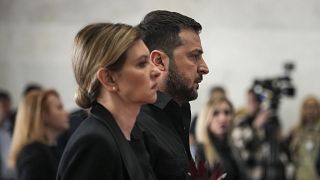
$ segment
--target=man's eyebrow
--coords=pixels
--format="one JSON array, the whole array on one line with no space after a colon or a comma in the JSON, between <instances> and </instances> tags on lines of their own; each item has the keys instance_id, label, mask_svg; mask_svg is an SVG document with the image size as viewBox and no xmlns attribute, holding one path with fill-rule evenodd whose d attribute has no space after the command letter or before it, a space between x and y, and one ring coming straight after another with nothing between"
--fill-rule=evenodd
<instances>
[{"instance_id":1,"label":"man's eyebrow","mask_svg":"<svg viewBox=\"0 0 320 180\"><path fill-rule=\"evenodd\" d=\"M203 50L201 49L197 49L199 48L195 49L191 52L194 53L203 54Z\"/></svg>"}]
</instances>

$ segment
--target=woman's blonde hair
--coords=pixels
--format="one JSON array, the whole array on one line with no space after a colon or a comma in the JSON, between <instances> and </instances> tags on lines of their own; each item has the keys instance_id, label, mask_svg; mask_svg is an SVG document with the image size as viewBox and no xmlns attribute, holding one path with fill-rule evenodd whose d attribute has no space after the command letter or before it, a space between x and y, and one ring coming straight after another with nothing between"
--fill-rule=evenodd
<instances>
[{"instance_id":1,"label":"woman's blonde hair","mask_svg":"<svg viewBox=\"0 0 320 180\"><path fill-rule=\"evenodd\" d=\"M210 99L207 103L201 110L198 117L196 127L196 136L197 142L203 146L206 159L211 167L216 162L219 160L216 150L210 139L209 130L209 125L210 115L209 113L211 108L214 108L224 102L226 102L230 107L231 114L233 117L234 111L233 106L231 102L225 97L219 97L215 99Z\"/></svg>"},{"instance_id":2,"label":"woman's blonde hair","mask_svg":"<svg viewBox=\"0 0 320 180\"><path fill-rule=\"evenodd\" d=\"M75 38L75 43L73 59L73 68L76 81L78 85L75 96L75 100L78 105L83 108L90 108L93 101L95 101L100 94L100 90L101 86L96 77L96 73L100 67L104 67L116 72L121 69L125 61L127 51L137 40L141 39L138 29L129 25L123 24L101 23L88 25L78 32Z\"/></svg>"},{"instance_id":3,"label":"woman's blonde hair","mask_svg":"<svg viewBox=\"0 0 320 180\"><path fill-rule=\"evenodd\" d=\"M46 100L51 95L59 97L58 93L54 90L36 90L31 92L24 97L23 98L19 105L14 130L12 142L9 154L9 163L10 167L15 168L17 159L21 151L24 146L34 142L38 142L46 144L49 142L46 136L46 132L45 123L42 115L48 111Z\"/></svg>"},{"instance_id":4,"label":"woman's blonde hair","mask_svg":"<svg viewBox=\"0 0 320 180\"><path fill-rule=\"evenodd\" d=\"M306 111L307 107L310 103L314 103L316 107L315 107L317 110L317 119L314 120L318 122L320 119L320 104L318 99L316 98L318 97L313 96L309 96L305 98L302 104L301 111L300 122L299 126L301 127L305 126L306 122L306 116L307 112ZM316 123L315 121L314 123Z\"/></svg>"}]
</instances>

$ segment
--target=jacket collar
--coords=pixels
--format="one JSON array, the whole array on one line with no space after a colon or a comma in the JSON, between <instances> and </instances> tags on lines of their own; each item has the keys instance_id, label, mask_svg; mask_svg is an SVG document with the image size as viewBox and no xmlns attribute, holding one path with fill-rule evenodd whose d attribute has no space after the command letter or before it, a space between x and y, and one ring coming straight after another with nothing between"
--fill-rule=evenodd
<instances>
[{"instance_id":1,"label":"jacket collar","mask_svg":"<svg viewBox=\"0 0 320 180\"><path fill-rule=\"evenodd\" d=\"M138 166L135 163L139 161L138 160L132 149L130 145L126 139L120 128L117 124L110 111L100 104L96 102L95 102L92 107L90 115L92 116L107 127L113 136L122 158L122 160L126 168L131 180L142 179L144 177L142 169Z\"/></svg>"}]
</instances>

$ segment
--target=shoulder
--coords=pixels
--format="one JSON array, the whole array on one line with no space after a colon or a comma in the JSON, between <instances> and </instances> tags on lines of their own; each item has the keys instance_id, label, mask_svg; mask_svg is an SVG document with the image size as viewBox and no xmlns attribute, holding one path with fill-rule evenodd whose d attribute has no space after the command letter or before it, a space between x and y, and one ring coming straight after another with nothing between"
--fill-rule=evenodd
<instances>
[{"instance_id":1,"label":"shoulder","mask_svg":"<svg viewBox=\"0 0 320 180\"><path fill-rule=\"evenodd\" d=\"M94 119L86 119L71 137L66 147L67 150L75 150L75 151L79 150L83 148L88 148L92 149L97 148L99 149L104 148L110 150L114 149L115 145L115 143L113 135L111 131L107 128L101 125Z\"/></svg>"},{"instance_id":2,"label":"shoulder","mask_svg":"<svg viewBox=\"0 0 320 180\"><path fill-rule=\"evenodd\" d=\"M103 126L98 124L100 123L90 118L84 121L73 135L67 144L61 159L58 172L58 177L65 179L102 179L102 177L111 177L116 170L121 171L122 165L121 156L119 152L119 149L116 143L112 132L110 132L108 128Z\"/></svg>"},{"instance_id":3,"label":"shoulder","mask_svg":"<svg viewBox=\"0 0 320 180\"><path fill-rule=\"evenodd\" d=\"M204 145L201 143L197 143L196 145L195 162L205 161L203 160L205 160Z\"/></svg>"},{"instance_id":4,"label":"shoulder","mask_svg":"<svg viewBox=\"0 0 320 180\"><path fill-rule=\"evenodd\" d=\"M73 154L74 152L83 153L93 153L97 151L98 152L106 152L102 154L108 155L111 154L117 154L117 145L115 140L116 136L114 132L103 123L91 116L90 116L86 119L85 119L71 137L65 149L65 154L68 153Z\"/></svg>"},{"instance_id":5,"label":"shoulder","mask_svg":"<svg viewBox=\"0 0 320 180\"><path fill-rule=\"evenodd\" d=\"M50 159L51 155L50 149L47 145L40 143L36 142L27 145L22 148L17 160L17 165L18 169L20 167L28 166L32 164L42 164Z\"/></svg>"},{"instance_id":6,"label":"shoulder","mask_svg":"<svg viewBox=\"0 0 320 180\"><path fill-rule=\"evenodd\" d=\"M48 146L42 143L38 142L36 142L26 145L21 149L20 156L25 157L31 157L29 156L36 157L42 157L43 154L49 154L50 152L50 150Z\"/></svg>"}]
</instances>

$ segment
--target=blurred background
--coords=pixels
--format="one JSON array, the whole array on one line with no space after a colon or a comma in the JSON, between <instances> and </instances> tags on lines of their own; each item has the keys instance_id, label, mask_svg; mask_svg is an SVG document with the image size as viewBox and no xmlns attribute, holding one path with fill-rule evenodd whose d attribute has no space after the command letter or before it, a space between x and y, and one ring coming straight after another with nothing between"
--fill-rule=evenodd
<instances>
[{"instance_id":1,"label":"blurred background","mask_svg":"<svg viewBox=\"0 0 320 180\"><path fill-rule=\"evenodd\" d=\"M12 97L14 107L18 106L24 87L29 83L37 83L48 88L54 88L58 90L67 109L71 111L77 107L73 100L75 85L71 64L71 58L73 39L77 31L88 23L99 22L122 22L134 25L138 24L145 14L152 10L161 9L179 12L193 18L202 24L203 28L201 36L205 59L210 69L210 73L206 76L200 85L199 98L191 103L193 114L197 113L208 98L209 89L213 86L220 85L226 89L228 95L236 107L244 105L246 90L251 87L255 79L262 79L280 77L285 72L283 67L286 62L294 62L295 68L291 74L291 83L296 89L295 97L282 97L279 108L279 114L284 130L288 130L298 121L301 102L304 97L311 94L319 97L320 89L319 77L320 73L320 0L270 0L266 1L258 0L164 0L160 1L150 0L137 0L133 1L125 0L112 1L108 0L68 0L0 0L0 88L9 91Z\"/></svg>"}]
</instances>

